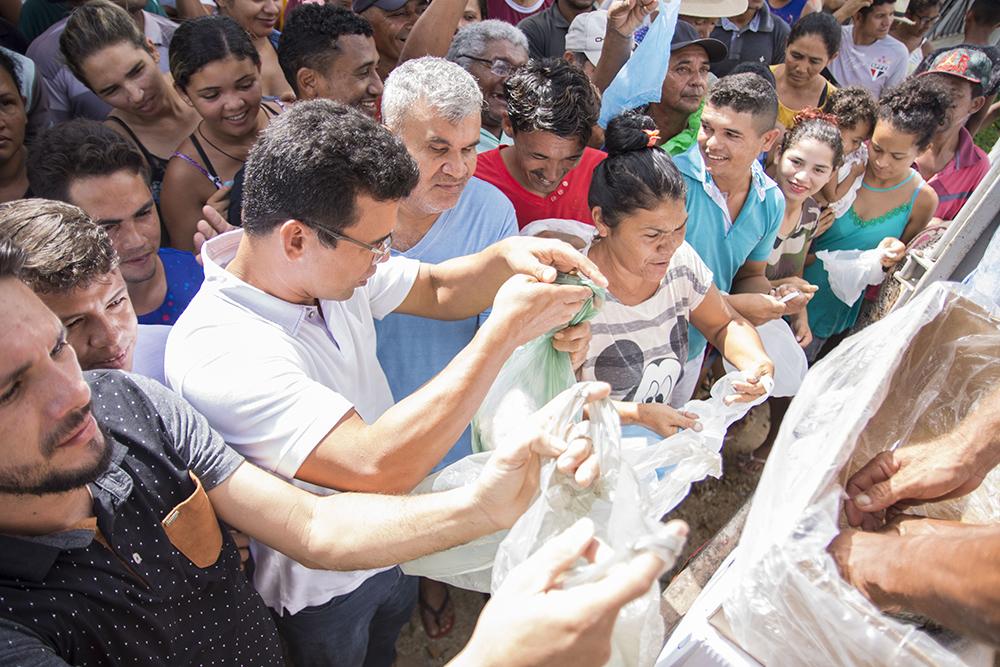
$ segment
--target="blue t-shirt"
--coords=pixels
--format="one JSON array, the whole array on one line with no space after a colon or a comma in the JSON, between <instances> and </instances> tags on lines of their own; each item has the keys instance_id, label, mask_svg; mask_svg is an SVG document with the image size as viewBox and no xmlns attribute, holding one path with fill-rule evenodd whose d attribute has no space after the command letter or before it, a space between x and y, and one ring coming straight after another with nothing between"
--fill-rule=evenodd
<instances>
[{"instance_id":1,"label":"blue t-shirt","mask_svg":"<svg viewBox=\"0 0 1000 667\"><path fill-rule=\"evenodd\" d=\"M377 337L377 356L387 378L395 401L404 399L437 374L472 340L486 314L458 321L441 321L394 313L375 321ZM499 189L477 178L472 178L466 186L455 208L443 212L423 238L409 250L397 254L427 263L438 263L457 257L476 253L502 239L517 235L518 229L513 206ZM471 430L467 427L461 437L435 469L439 469L471 454Z\"/></svg>"},{"instance_id":2,"label":"blue t-shirt","mask_svg":"<svg viewBox=\"0 0 1000 667\"><path fill-rule=\"evenodd\" d=\"M200 288L204 280L204 270L192 253L169 248L161 248L158 253L163 264L167 285L167 290L163 303L156 310L138 317L138 323L145 324L173 325Z\"/></svg>"},{"instance_id":3,"label":"blue t-shirt","mask_svg":"<svg viewBox=\"0 0 1000 667\"><path fill-rule=\"evenodd\" d=\"M751 167L751 188L736 221L730 224L728 210L720 193L706 170L698 143L673 159L683 176L687 187L686 204L688 224L685 238L712 271L714 284L720 291L729 292L735 276L746 261L766 261L770 254L784 214L785 206L784 196L775 182L765 174L759 163L755 161ZM703 353L707 342L695 326L689 326L689 360Z\"/></svg>"}]
</instances>

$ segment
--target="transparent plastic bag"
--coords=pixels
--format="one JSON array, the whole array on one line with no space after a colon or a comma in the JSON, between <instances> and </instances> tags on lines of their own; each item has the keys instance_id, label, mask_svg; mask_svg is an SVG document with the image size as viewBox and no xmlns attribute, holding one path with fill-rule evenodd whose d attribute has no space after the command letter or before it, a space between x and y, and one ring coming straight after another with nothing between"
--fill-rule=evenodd
<instances>
[{"instance_id":1,"label":"transparent plastic bag","mask_svg":"<svg viewBox=\"0 0 1000 667\"><path fill-rule=\"evenodd\" d=\"M690 400L682 409L698 414L702 431L686 429L657 443L621 449L617 414L607 414L607 406L603 407L598 420L591 419L592 438L600 456L602 475L599 489L614 488L625 469L627 479L635 482L640 500L619 505L632 522L652 526L687 497L691 484L710 475L717 477L722 473L721 450L727 428L753 406L765 400L765 395L753 403L726 404L724 398L734 393L733 382L745 378L744 373L734 372L723 377L712 387L710 400ZM501 543L507 538L507 531L502 531L402 565L407 574L425 576L463 588L485 592L491 591L491 583L499 583L492 571ZM518 522L519 534L535 534L537 539L527 549L528 555L539 546L542 534L551 536L585 514L595 520L599 536L606 537L608 523L613 520L607 503L588 502L594 513L580 514L582 498L592 498L594 491L577 495L565 479L558 485L559 493L564 495L567 510L561 519L543 519L534 505ZM425 479L413 493L424 493L453 489L475 481L489 457L485 452L467 457ZM563 433L579 418L582 405L579 396L569 398L560 410L562 418L553 425L554 432ZM508 544L504 570L526 558L525 551L513 552ZM541 479L543 490L551 477L551 464ZM522 414L518 418L521 422L530 415Z\"/></svg>"},{"instance_id":2,"label":"transparent plastic bag","mask_svg":"<svg viewBox=\"0 0 1000 667\"><path fill-rule=\"evenodd\" d=\"M835 295L846 305L851 306L858 300L867 286L880 284L885 276L881 263L885 251L877 248L869 250L820 251L816 253L817 259L821 260L828 275L830 286Z\"/></svg>"},{"instance_id":3,"label":"transparent plastic bag","mask_svg":"<svg viewBox=\"0 0 1000 667\"><path fill-rule=\"evenodd\" d=\"M569 354L554 349L551 342L554 331L537 338L517 348L504 365L472 420L472 448L474 452L492 451L495 447L496 439L505 431L518 424L576 382ZM583 276L559 273L555 282L562 284L583 285L591 288L593 295L567 325L573 326L593 318L604 303L607 292Z\"/></svg>"},{"instance_id":4,"label":"transparent plastic bag","mask_svg":"<svg viewBox=\"0 0 1000 667\"><path fill-rule=\"evenodd\" d=\"M843 485L848 477L878 452L898 444L900 448L952 430L983 394L1000 381L996 352L1000 347L1000 309L971 288L938 282L901 309L846 340L812 369L788 411L756 492L737 552L738 583L722 606L737 642L755 658L767 665L841 666L880 665L965 665L956 653L916 627L883 614L842 578L825 548L845 524L842 513ZM975 522L1000 521L1000 470L994 470L973 494L915 509L929 516Z\"/></svg>"}]
</instances>

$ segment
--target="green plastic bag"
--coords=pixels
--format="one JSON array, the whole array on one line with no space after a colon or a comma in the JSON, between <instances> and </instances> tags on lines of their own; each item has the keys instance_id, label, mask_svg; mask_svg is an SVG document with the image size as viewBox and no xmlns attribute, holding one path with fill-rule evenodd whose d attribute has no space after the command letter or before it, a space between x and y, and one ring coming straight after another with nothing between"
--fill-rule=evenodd
<instances>
[{"instance_id":1,"label":"green plastic bag","mask_svg":"<svg viewBox=\"0 0 1000 667\"><path fill-rule=\"evenodd\" d=\"M492 451L500 434L518 424L576 382L569 354L552 348L552 338L556 329L517 348L501 369L472 422L472 448L474 452ZM607 292L585 277L574 274L559 273L555 281L559 284L581 285L589 287L593 293L580 310L567 325L574 326L593 318L603 305Z\"/></svg>"}]
</instances>

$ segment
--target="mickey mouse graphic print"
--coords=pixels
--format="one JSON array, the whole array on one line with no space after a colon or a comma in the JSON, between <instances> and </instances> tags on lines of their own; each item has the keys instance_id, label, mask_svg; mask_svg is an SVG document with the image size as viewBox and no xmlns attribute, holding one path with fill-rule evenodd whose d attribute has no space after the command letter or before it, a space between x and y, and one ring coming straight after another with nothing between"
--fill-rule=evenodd
<instances>
[{"instance_id":1,"label":"mickey mouse graphic print","mask_svg":"<svg viewBox=\"0 0 1000 667\"><path fill-rule=\"evenodd\" d=\"M664 278L656 292L647 300L632 306L623 305L613 296L613 286L609 289L606 303L591 322L592 336L587 358L581 370L581 379L603 381L610 384L612 399L640 402L668 403L673 388L679 381L688 353L688 325L691 311L697 308L712 284L712 273L690 245L685 241L673 255Z\"/></svg>"}]
</instances>

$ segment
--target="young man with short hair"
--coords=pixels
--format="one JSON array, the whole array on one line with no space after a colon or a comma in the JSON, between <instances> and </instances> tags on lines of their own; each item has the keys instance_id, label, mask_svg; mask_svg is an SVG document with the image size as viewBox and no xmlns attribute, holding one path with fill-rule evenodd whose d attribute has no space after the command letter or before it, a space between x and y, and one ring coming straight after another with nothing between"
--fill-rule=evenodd
<instances>
[{"instance_id":1,"label":"young man with short hair","mask_svg":"<svg viewBox=\"0 0 1000 667\"><path fill-rule=\"evenodd\" d=\"M842 27L842 40L838 55L829 63L829 70L840 87L857 85L869 90L876 99L880 97L883 91L901 82L907 75L909 52L904 44L889 34L894 18L895 0L872 0L869 4L860 8L854 16L851 24Z\"/></svg>"},{"instance_id":2,"label":"young man with short hair","mask_svg":"<svg viewBox=\"0 0 1000 667\"><path fill-rule=\"evenodd\" d=\"M278 47L278 59L285 76L299 100L326 98L356 108L373 117L377 116L377 101L382 92L382 82L377 69L379 57L371 24L363 17L335 5L309 3L295 9L284 24Z\"/></svg>"},{"instance_id":3,"label":"young man with short hair","mask_svg":"<svg viewBox=\"0 0 1000 667\"><path fill-rule=\"evenodd\" d=\"M128 141L109 128L94 121L77 120L49 129L34 145L28 160L28 174L32 192L37 196L70 203L80 207L99 225L105 228L120 259L120 270L128 286L130 299L142 324L174 324L203 283L204 271L191 253L160 247L162 227L149 185L147 169L142 157Z\"/></svg>"},{"instance_id":4,"label":"young man with short hair","mask_svg":"<svg viewBox=\"0 0 1000 667\"><path fill-rule=\"evenodd\" d=\"M117 369L135 372L164 384L163 355L169 327L138 324L119 265L118 257L104 229L96 225L84 211L69 204L31 200L26 203L16 202L0 207L0 238L6 238L25 253L25 262L19 276L59 318L66 329L67 342L73 347L82 369Z\"/></svg>"},{"instance_id":5,"label":"young man with short hair","mask_svg":"<svg viewBox=\"0 0 1000 667\"><path fill-rule=\"evenodd\" d=\"M757 158L770 149L781 132L775 128L778 105L776 91L757 75L746 72L722 78L707 96L697 144L674 159L687 184L686 207L689 221L685 239L711 269L716 287L727 294L727 302L733 309L756 325L781 317L803 303L790 302L788 307L770 295L771 286L765 275L766 261L771 252L785 210L785 200L776 183L765 174ZM689 327L689 359L670 403L682 405L693 394L706 344L704 337L693 327Z\"/></svg>"},{"instance_id":6,"label":"young man with short hair","mask_svg":"<svg viewBox=\"0 0 1000 667\"><path fill-rule=\"evenodd\" d=\"M985 87L991 84L993 64L984 53L973 47L960 47L940 53L919 76L947 88L952 102L946 125L935 133L927 150L916 159L916 167L927 182L938 194L939 203L931 223L949 221L955 218L990 168L989 158L975 143L965 124L986 104Z\"/></svg>"},{"instance_id":7,"label":"young man with short hair","mask_svg":"<svg viewBox=\"0 0 1000 667\"><path fill-rule=\"evenodd\" d=\"M479 253L433 265L390 255L399 206L419 182L417 166L400 140L364 114L324 99L302 102L272 120L251 151L246 167L243 228L210 239L202 248L207 280L168 338L165 366L169 385L201 411L228 442L265 469L322 493L342 490L408 493L429 473L462 434L507 357L520 344L567 322L593 292L585 288L546 284L560 271L576 268L602 279L591 263L563 243L521 238L507 239ZM260 544L255 550L255 586L275 613L296 664L391 664L398 632L409 619L416 587L397 568L323 573ZM396 403L376 355L375 321L393 312L455 321L476 316L493 302L492 315L446 368L411 395ZM440 190L457 190L450 178Z\"/></svg>"},{"instance_id":8,"label":"young man with short hair","mask_svg":"<svg viewBox=\"0 0 1000 667\"><path fill-rule=\"evenodd\" d=\"M513 74L506 82L507 108L505 130L514 140L513 146L502 146L479 156L476 176L499 188L514 205L519 229L537 220L554 218L593 223L587 200L593 170L607 155L587 145L598 116L599 105L592 83L581 70L560 59L537 60L533 60Z\"/></svg>"},{"instance_id":9,"label":"young man with short hair","mask_svg":"<svg viewBox=\"0 0 1000 667\"><path fill-rule=\"evenodd\" d=\"M426 0L353 0L353 11L368 21L372 27L374 40L378 55L377 74L383 82L397 64L407 37L427 4Z\"/></svg>"}]
</instances>

